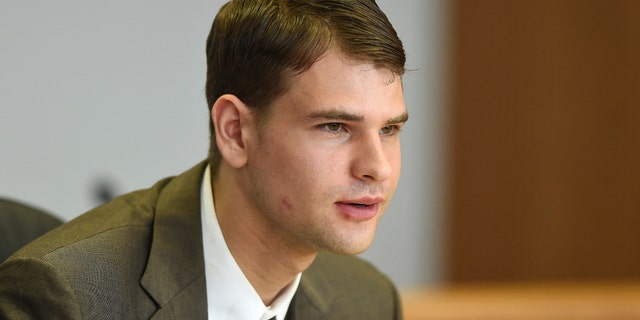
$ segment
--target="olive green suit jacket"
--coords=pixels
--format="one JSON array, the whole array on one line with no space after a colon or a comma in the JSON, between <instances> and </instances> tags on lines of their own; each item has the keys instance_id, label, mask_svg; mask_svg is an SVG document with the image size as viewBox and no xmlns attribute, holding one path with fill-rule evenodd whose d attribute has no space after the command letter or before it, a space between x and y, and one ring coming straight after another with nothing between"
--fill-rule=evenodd
<instances>
[{"instance_id":1,"label":"olive green suit jacket","mask_svg":"<svg viewBox=\"0 0 640 320\"><path fill-rule=\"evenodd\" d=\"M0 319L207 319L207 303L201 230L200 189L205 163L201 163L179 176L162 180L149 189L138 191L125 195L86 213L41 237L20 250L0 266ZM397 290L387 277L380 273L369 264L357 258L321 253L311 267L304 272L298 289L290 306L287 318L305 320L324 319L401 319L401 309Z\"/></svg>"}]
</instances>

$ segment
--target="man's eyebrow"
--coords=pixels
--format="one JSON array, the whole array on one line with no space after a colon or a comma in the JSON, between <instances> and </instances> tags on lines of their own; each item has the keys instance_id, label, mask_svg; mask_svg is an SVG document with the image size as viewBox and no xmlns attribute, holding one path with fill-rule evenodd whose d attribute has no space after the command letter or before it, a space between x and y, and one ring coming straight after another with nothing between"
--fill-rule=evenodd
<instances>
[{"instance_id":1,"label":"man's eyebrow","mask_svg":"<svg viewBox=\"0 0 640 320\"><path fill-rule=\"evenodd\" d=\"M389 125L399 124L407 122L409 117L408 113L405 112L399 116L393 118L386 121L386 124Z\"/></svg>"},{"instance_id":2,"label":"man's eyebrow","mask_svg":"<svg viewBox=\"0 0 640 320\"><path fill-rule=\"evenodd\" d=\"M307 119L312 120L339 120L356 122L363 121L364 117L360 115L357 115L338 110L324 110L322 111L317 111L310 114L306 116Z\"/></svg>"},{"instance_id":3,"label":"man's eyebrow","mask_svg":"<svg viewBox=\"0 0 640 320\"><path fill-rule=\"evenodd\" d=\"M356 122L360 122L364 120L364 116L354 114L338 110L324 110L311 113L305 118L312 120L338 120ZM385 121L385 125L390 125L403 123L408 120L408 114L406 112L398 116Z\"/></svg>"}]
</instances>

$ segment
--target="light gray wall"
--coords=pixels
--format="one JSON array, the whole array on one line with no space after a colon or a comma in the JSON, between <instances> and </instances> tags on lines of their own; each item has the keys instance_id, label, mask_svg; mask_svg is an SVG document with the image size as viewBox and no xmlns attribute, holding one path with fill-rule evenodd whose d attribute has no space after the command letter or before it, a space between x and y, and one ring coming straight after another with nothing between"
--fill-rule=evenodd
<instances>
[{"instance_id":1,"label":"light gray wall","mask_svg":"<svg viewBox=\"0 0 640 320\"><path fill-rule=\"evenodd\" d=\"M207 112L203 89L205 68L204 43L213 17L223 1L105 0L2 0L0 16L0 195L19 199L52 211L64 219L70 219L98 204L94 196L97 183L107 183L117 194L146 187L160 178L180 173L205 157L208 143ZM409 69L416 69L405 76L405 92L411 119L403 133L403 175L395 199L382 222L374 246L363 255L392 277L402 288L434 283L440 280L440 231L443 134L443 47L445 0L379 0L380 4L395 25L407 48Z\"/></svg>"}]
</instances>

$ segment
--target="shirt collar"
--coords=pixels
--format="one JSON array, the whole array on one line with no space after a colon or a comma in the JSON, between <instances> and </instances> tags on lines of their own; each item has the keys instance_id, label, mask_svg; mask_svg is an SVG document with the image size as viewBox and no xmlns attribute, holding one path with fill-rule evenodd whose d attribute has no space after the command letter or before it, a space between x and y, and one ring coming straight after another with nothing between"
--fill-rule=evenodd
<instances>
[{"instance_id":1,"label":"shirt collar","mask_svg":"<svg viewBox=\"0 0 640 320\"><path fill-rule=\"evenodd\" d=\"M276 320L283 320L293 297L299 285L301 274L297 275L293 282L288 285L276 298L271 306L265 306L261 299L241 270L234 259L226 244L216 216L211 184L210 166L207 165L203 178L201 188L201 212L206 284L208 313L210 319L237 319L266 320L276 316Z\"/></svg>"}]
</instances>

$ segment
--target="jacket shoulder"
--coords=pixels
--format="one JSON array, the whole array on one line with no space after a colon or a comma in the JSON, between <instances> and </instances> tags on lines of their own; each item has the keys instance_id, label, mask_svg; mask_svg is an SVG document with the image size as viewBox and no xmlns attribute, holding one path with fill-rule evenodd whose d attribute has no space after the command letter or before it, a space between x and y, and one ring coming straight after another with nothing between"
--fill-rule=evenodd
<instances>
[{"instance_id":1,"label":"jacket shoulder","mask_svg":"<svg viewBox=\"0 0 640 320\"><path fill-rule=\"evenodd\" d=\"M145 267L151 242L155 202L165 181L161 181L152 188L126 194L83 214L46 234L25 246L0 265L0 314L12 319L30 318L101 319L100 310L109 309L118 314L127 314L143 312L150 315L156 307L139 288L139 281Z\"/></svg>"},{"instance_id":2,"label":"jacket shoulder","mask_svg":"<svg viewBox=\"0 0 640 320\"><path fill-rule=\"evenodd\" d=\"M108 203L95 208L81 215L44 235L17 251L14 257L36 257L55 256L57 251L87 245L92 245L96 239L103 239L112 235L116 241L123 235L119 230L149 228L153 225L153 217L158 196L162 188L169 180L165 179L160 181L151 188L132 192L116 198Z\"/></svg>"}]
</instances>

